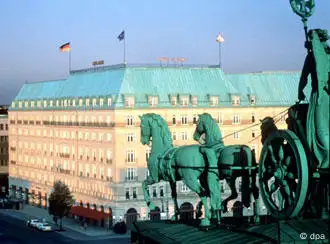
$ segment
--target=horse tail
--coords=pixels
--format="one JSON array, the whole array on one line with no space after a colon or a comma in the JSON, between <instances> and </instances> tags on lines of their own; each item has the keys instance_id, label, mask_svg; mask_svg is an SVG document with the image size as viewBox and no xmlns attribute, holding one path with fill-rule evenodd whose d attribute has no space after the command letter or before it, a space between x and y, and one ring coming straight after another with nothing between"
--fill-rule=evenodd
<instances>
[{"instance_id":1,"label":"horse tail","mask_svg":"<svg viewBox=\"0 0 330 244\"><path fill-rule=\"evenodd\" d=\"M254 187L255 183L255 179L254 174L255 170L249 169L245 170L243 170L242 175L242 201L245 207L250 207L250 197ZM245 146L242 146L241 149L241 158L240 156L241 161L241 165L244 166L252 167L255 160L253 160L253 156L252 152L249 147Z\"/></svg>"}]
</instances>

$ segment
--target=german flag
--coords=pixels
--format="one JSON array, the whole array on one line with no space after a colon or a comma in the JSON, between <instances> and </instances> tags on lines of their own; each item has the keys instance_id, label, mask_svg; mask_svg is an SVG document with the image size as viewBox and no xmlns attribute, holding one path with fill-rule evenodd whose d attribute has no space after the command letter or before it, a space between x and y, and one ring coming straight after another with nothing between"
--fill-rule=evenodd
<instances>
[{"instance_id":1,"label":"german flag","mask_svg":"<svg viewBox=\"0 0 330 244\"><path fill-rule=\"evenodd\" d=\"M67 43L66 43L60 46L59 50L61 51L59 52L69 52L71 49L70 42L69 42Z\"/></svg>"}]
</instances>

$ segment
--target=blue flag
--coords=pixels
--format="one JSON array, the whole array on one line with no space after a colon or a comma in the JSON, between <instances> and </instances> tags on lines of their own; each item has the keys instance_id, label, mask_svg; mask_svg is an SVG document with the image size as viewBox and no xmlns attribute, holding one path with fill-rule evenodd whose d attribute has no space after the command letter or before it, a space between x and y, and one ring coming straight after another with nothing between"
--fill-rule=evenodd
<instances>
[{"instance_id":1,"label":"blue flag","mask_svg":"<svg viewBox=\"0 0 330 244\"><path fill-rule=\"evenodd\" d=\"M125 37L125 31L123 30L119 35L117 38L120 40L118 41L122 41Z\"/></svg>"}]
</instances>

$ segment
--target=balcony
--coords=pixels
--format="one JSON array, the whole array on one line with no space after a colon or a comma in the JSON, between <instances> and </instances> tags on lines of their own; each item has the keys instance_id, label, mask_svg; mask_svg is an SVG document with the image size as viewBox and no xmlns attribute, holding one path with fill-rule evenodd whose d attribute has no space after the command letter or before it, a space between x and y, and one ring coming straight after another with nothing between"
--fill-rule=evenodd
<instances>
[{"instance_id":1,"label":"balcony","mask_svg":"<svg viewBox=\"0 0 330 244\"><path fill-rule=\"evenodd\" d=\"M132 176L134 177L125 177L125 182L133 182L138 180L138 177L136 176Z\"/></svg>"}]
</instances>

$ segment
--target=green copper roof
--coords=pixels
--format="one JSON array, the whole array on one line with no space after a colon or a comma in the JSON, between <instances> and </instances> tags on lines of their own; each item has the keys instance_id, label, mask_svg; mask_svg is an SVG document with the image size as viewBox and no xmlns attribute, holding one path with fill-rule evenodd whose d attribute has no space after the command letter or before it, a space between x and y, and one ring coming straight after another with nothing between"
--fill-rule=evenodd
<instances>
[{"instance_id":1,"label":"green copper roof","mask_svg":"<svg viewBox=\"0 0 330 244\"><path fill-rule=\"evenodd\" d=\"M54 99L112 97L113 101L112 108L120 108L124 107L124 99L125 95L133 95L135 99L135 107L149 107L148 102L148 96L158 96L159 100L157 107L167 107L171 106L170 96L190 95L197 96L198 107L209 107L209 95L219 96L219 106L231 106L231 94L240 96L242 106L250 106L250 99L249 95L256 95L256 106L286 106L294 103L297 97L298 84L300 72L275 72L225 75L218 67L132 67L114 66L94 69L89 69L71 72L66 80L50 81L24 84L19 93L16 97L15 101Z\"/></svg>"},{"instance_id":2,"label":"green copper roof","mask_svg":"<svg viewBox=\"0 0 330 244\"><path fill-rule=\"evenodd\" d=\"M301 72L292 72L278 71L276 72L261 72L257 73L237 74L230 74L226 75L227 79L230 80L231 84L240 92L241 102L242 105L249 103L249 95L256 95L256 104L265 106L269 105L286 106L292 104L297 100L298 96L298 86ZM310 86L307 86L305 91L309 94L310 90Z\"/></svg>"}]
</instances>

